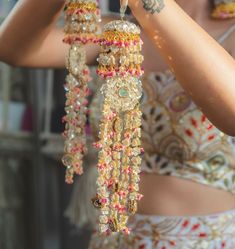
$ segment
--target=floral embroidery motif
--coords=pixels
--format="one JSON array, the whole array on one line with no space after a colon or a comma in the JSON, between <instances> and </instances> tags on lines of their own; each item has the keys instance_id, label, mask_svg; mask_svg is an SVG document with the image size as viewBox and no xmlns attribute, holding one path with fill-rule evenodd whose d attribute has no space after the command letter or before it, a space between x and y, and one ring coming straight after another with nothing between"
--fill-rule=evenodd
<instances>
[{"instance_id":1,"label":"floral embroidery motif","mask_svg":"<svg viewBox=\"0 0 235 249\"><path fill-rule=\"evenodd\" d=\"M108 249L112 248L119 249L195 249L230 249L235 248L235 210L230 212L226 212L222 214L208 216L174 217L155 216L135 215L130 222L129 226L131 227L132 231L131 235L125 236L116 234L116 235L101 239L97 233L94 234L89 249Z\"/></svg>"},{"instance_id":2,"label":"floral embroidery motif","mask_svg":"<svg viewBox=\"0 0 235 249\"><path fill-rule=\"evenodd\" d=\"M191 99L187 96L185 92L181 91L183 92L180 92L174 95L173 96L170 100L170 107L173 111L178 112L180 112L184 110L189 107L191 103Z\"/></svg>"}]
</instances>

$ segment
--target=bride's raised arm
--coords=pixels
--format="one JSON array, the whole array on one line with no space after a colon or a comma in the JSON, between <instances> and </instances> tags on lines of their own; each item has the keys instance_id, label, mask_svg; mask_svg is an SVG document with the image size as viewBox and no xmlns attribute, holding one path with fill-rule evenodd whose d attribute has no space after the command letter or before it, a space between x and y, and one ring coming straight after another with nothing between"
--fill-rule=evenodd
<instances>
[{"instance_id":1,"label":"bride's raised arm","mask_svg":"<svg viewBox=\"0 0 235 249\"><path fill-rule=\"evenodd\" d=\"M61 68L65 67L65 57L68 51L68 46L62 42L64 36L63 29L56 27L56 22L62 11L66 0L19 0L16 5L0 27L0 60L12 65L31 67L46 67ZM86 45L87 55L87 63L92 64L96 63L96 57L98 56L99 46L93 44L91 45ZM114 18L108 16L103 18L101 25L113 19Z\"/></svg>"},{"instance_id":2,"label":"bride's raised arm","mask_svg":"<svg viewBox=\"0 0 235 249\"><path fill-rule=\"evenodd\" d=\"M62 30L55 28L55 23L59 16L64 5L64 0L20 0L17 3L0 27L0 60L10 64L19 66L42 67L63 67L65 55L68 47L60 41L62 41L63 34Z\"/></svg>"},{"instance_id":3,"label":"bride's raised arm","mask_svg":"<svg viewBox=\"0 0 235 249\"><path fill-rule=\"evenodd\" d=\"M233 57L209 35L194 21L186 14L174 0L129 0L129 5L133 13L141 25L153 41L156 47L159 51L174 73L176 77L188 94L190 94L194 101L202 110L211 121L213 123L224 132L235 137L235 61Z\"/></svg>"}]
</instances>

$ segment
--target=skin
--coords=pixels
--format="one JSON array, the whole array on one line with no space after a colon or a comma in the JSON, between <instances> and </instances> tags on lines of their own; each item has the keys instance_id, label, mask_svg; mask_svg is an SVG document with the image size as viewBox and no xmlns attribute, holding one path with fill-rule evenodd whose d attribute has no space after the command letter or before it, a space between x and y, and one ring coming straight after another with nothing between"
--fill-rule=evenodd
<instances>
[{"instance_id":1,"label":"skin","mask_svg":"<svg viewBox=\"0 0 235 249\"><path fill-rule=\"evenodd\" d=\"M61 0L19 0L9 15L0 27L0 60L12 65L16 66L44 68L65 68L65 57L68 52L68 45L61 42L64 36L63 29L55 26L55 23L63 9L65 1ZM87 45L87 63L91 65L95 63L99 52L99 46L91 45ZM109 17L104 18L101 24L102 26L114 18Z\"/></svg>"},{"instance_id":2,"label":"skin","mask_svg":"<svg viewBox=\"0 0 235 249\"><path fill-rule=\"evenodd\" d=\"M169 66L182 86L188 94L190 94L195 103L199 106L209 119L221 130L233 136L235 131L234 125L235 121L235 107L234 103L235 95L235 60L191 18L184 12L174 0L164 0L165 6L160 13L144 10L142 0L137 1L130 0L130 6L135 16L151 39L158 50L162 57ZM197 1L190 1L190 4L195 6L199 10L198 6L209 7L208 0L201 0ZM186 1L180 0L182 8ZM202 93L209 92L206 98ZM208 18L209 11L205 14L205 18ZM201 24L205 20L201 15ZM201 52L206 50L206 54ZM192 9L192 15L195 10ZM223 108L220 107L223 102ZM186 6L190 6L187 2ZM153 2L158 0L151 0Z\"/></svg>"},{"instance_id":3,"label":"skin","mask_svg":"<svg viewBox=\"0 0 235 249\"><path fill-rule=\"evenodd\" d=\"M233 58L235 54L234 35L230 36L223 45L226 49L217 44L212 37L217 38L234 23L234 20L224 21L212 20L209 16L210 8L207 0L190 1L186 0L164 0L165 6L159 13L144 9L142 0L128 0L133 13L147 34L143 34L144 45L143 52L147 59L144 66L146 71L162 71L169 68L173 71L183 87L192 97L195 102L215 125L228 134L235 135L234 127L235 119L235 107L234 103L235 95L235 62ZM12 12L0 28L0 59L12 65L34 67L64 67L65 57L69 47L62 43L63 33L61 29L55 28L55 22L65 2L61 0L20 0ZM232 209L235 205L235 197L230 193L189 181L173 177L143 174L141 178L141 192L145 195L140 203L138 212L146 214L175 215L190 215L207 214ZM94 46L87 47L89 65L93 63L98 53L98 47ZM206 97L203 93L209 93Z\"/></svg>"},{"instance_id":4,"label":"skin","mask_svg":"<svg viewBox=\"0 0 235 249\"><path fill-rule=\"evenodd\" d=\"M210 6L207 0L187 1L189 0L177 0L178 6L171 1L165 1L166 7L172 5L173 12L164 8L160 14L155 13L154 16L142 8L142 4L135 5L142 1L130 1L130 5L137 20L141 20L141 24L147 33L149 38L144 37L145 46L144 51L148 60L145 60L146 66L151 71L164 71L170 67L186 91L191 94L193 99L201 108L205 105L204 111L213 119L215 118L210 116L212 109L205 107L211 103L206 101L204 95L200 94L204 91L216 94L216 98L212 105L216 105L216 99L219 100L218 91L220 91L228 97L224 89L226 82L214 79L216 78L221 79L221 70L219 65L223 62L233 67L234 61L232 57L227 58L227 53L210 37L219 38L234 22L234 20L223 21L218 21L212 20L209 16L210 11ZM143 214L174 215L202 215L220 212L235 208L235 199L234 195L223 191L186 180L180 179L175 177L163 176L152 174L143 174L141 178L141 192L144 197L139 204L138 212ZM230 36L223 45L233 56L234 54L234 36ZM204 29L212 36L209 36L191 19L182 12L179 6ZM226 77L233 90L235 86L234 80L227 75ZM208 53L213 53L213 60L218 60L218 64L212 62L210 57L208 61ZM174 28L175 20L180 20L177 24L181 28ZM212 48L218 51L218 59L214 54ZM187 60L192 60L190 69L187 65ZM204 56L201 52L204 48L207 52ZM206 43L198 44L200 39ZM194 39L197 41L197 46L194 46ZM195 52L196 53L192 53L192 45ZM186 30L187 36L185 35L184 24ZM213 72L210 68L213 63ZM199 37L196 40L195 34ZM154 26L149 24L154 22ZM190 78L193 74L193 80ZM142 18L145 14L146 18Z\"/></svg>"}]
</instances>

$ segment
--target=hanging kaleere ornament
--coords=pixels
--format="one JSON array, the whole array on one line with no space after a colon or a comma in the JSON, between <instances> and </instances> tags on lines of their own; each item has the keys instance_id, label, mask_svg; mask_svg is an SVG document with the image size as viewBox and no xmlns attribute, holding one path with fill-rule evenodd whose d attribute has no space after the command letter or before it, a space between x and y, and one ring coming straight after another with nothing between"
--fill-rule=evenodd
<instances>
[{"instance_id":1,"label":"hanging kaleere ornament","mask_svg":"<svg viewBox=\"0 0 235 249\"><path fill-rule=\"evenodd\" d=\"M100 232L108 234L115 232L130 233L127 227L128 217L136 212L137 208L137 202L142 197L139 193L140 168L141 160L140 154L143 152L140 139L141 135L141 116L140 105L139 101L142 95L142 85L139 78L143 73L141 66L144 57L141 54L142 42L140 36L140 29L134 24L127 21L123 20L127 5L127 0L121 2L121 20L111 22L105 25L103 33L100 40L101 50L98 60L99 64L97 72L106 81L100 90L104 96L102 119L100 126L99 139L95 146L100 149L98 166L97 194L92 200L95 207L99 209L101 213L99 219Z\"/></svg>"},{"instance_id":2,"label":"hanging kaleere ornament","mask_svg":"<svg viewBox=\"0 0 235 249\"><path fill-rule=\"evenodd\" d=\"M97 43L98 39L97 34L99 29L100 15L100 11L96 0L68 0L65 5L65 29L64 27L65 35L64 42L70 45L69 52L66 61L66 65L69 72L66 78L66 82L64 87L66 92L66 97L65 110L66 114L63 118L65 125L65 130L63 134L65 140L64 151L65 153L62 159L63 164L66 166L66 182L70 184L73 182L74 173L79 175L83 173L82 161L87 149L86 148L86 134L85 132L87 116L87 97L89 94L88 82L90 81L90 77L89 70L86 64L86 54L84 45L90 43Z\"/></svg>"}]
</instances>

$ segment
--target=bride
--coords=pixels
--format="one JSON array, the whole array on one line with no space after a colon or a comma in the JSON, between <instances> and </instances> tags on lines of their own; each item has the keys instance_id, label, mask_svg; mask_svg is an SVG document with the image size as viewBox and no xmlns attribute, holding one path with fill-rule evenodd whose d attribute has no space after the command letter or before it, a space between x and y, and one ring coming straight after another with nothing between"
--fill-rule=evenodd
<instances>
[{"instance_id":1,"label":"bride","mask_svg":"<svg viewBox=\"0 0 235 249\"><path fill-rule=\"evenodd\" d=\"M185 248L235 249L235 148L233 136L235 136L235 60L235 22L233 18L235 11L235 2L230 0L226 1L194 0L129 0L129 5L136 19L144 30L143 38L144 42L145 68L146 73L143 79L144 95L142 103L143 117L143 143L145 150L141 179L141 192L144 196L138 207L138 213L131 219L129 226L133 229L129 236L116 235L104 239L95 232L90 245L90 249L101 248L128 248L151 249ZM62 30L54 26L55 22L64 4L63 0L20 0L0 29L0 60L14 65L36 67L64 67L64 59L69 47L57 41L62 40L63 34ZM98 53L98 48L91 45L87 47L89 65L93 63ZM109 18L105 18L103 23L107 22ZM212 11L215 18L211 18Z\"/></svg>"}]
</instances>

